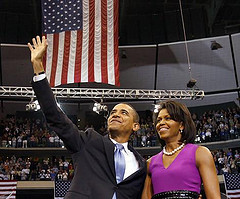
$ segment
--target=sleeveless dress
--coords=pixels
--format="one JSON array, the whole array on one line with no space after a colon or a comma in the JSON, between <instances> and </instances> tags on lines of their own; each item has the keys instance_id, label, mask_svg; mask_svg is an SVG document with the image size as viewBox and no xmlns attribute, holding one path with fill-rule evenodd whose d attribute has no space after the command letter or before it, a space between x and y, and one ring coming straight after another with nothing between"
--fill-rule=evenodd
<instances>
[{"instance_id":1,"label":"sleeveless dress","mask_svg":"<svg viewBox=\"0 0 240 199\"><path fill-rule=\"evenodd\" d=\"M155 194L162 195L158 193L167 192L172 192L180 190L188 191L199 194L200 193L201 179L200 174L196 165L196 151L199 145L191 144L187 144L180 152L170 165L166 168L164 167L163 162L163 151L151 158L151 161L149 166L149 170L151 174L154 196ZM154 197L157 198L172 198L170 197ZM179 197L174 197L177 198ZM189 197L184 197L187 198Z\"/></svg>"}]
</instances>

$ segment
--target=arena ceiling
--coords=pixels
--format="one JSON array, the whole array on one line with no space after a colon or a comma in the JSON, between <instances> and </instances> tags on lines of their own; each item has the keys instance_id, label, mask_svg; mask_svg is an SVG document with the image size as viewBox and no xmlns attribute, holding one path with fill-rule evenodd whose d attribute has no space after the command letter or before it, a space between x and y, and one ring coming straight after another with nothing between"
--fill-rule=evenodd
<instances>
[{"instance_id":1,"label":"arena ceiling","mask_svg":"<svg viewBox=\"0 0 240 199\"><path fill-rule=\"evenodd\" d=\"M150 44L163 43L183 40L182 24L179 9L179 0L119 0L120 7L119 12L120 17L119 24L119 45L129 45ZM224 35L233 33L240 32L240 1L236 0L182 0L182 3L187 36L189 40L193 39ZM0 9L0 43L16 43L25 44L34 36L41 33L41 9L40 0L1 0Z\"/></svg>"}]
</instances>

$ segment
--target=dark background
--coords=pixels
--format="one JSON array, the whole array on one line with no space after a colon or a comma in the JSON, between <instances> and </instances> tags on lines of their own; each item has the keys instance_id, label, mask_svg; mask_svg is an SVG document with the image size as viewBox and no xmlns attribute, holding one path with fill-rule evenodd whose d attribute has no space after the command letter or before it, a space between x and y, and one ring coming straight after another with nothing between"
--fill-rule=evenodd
<instances>
[{"instance_id":1,"label":"dark background","mask_svg":"<svg viewBox=\"0 0 240 199\"><path fill-rule=\"evenodd\" d=\"M182 23L179 8L179 0L119 0L119 45L146 44L153 44L170 42L184 40L183 36ZM182 0L183 11L186 29L187 40L224 35L240 32L240 0ZM0 7L0 43L26 44L33 36L41 34L41 0L1 0Z\"/></svg>"}]
</instances>

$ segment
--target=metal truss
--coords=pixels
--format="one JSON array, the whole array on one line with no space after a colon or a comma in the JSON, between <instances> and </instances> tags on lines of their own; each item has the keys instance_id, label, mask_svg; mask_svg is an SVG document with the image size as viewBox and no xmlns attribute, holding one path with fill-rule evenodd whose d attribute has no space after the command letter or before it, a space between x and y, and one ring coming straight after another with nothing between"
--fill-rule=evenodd
<instances>
[{"instance_id":1,"label":"metal truss","mask_svg":"<svg viewBox=\"0 0 240 199\"><path fill-rule=\"evenodd\" d=\"M204 95L204 91L200 90L158 90L126 89L105 89L83 88L51 88L55 96L60 99L128 99L135 100L133 99L146 100L153 100L174 99L203 99ZM8 97L13 98L34 98L35 96L34 92L32 87L12 87L2 86L0 89L0 98Z\"/></svg>"}]
</instances>

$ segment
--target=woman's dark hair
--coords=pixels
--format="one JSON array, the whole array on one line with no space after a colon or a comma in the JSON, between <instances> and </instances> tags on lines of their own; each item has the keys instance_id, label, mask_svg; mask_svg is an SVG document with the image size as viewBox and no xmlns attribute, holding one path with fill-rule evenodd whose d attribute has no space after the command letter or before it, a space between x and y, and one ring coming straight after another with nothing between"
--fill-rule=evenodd
<instances>
[{"instance_id":1,"label":"woman's dark hair","mask_svg":"<svg viewBox=\"0 0 240 199\"><path fill-rule=\"evenodd\" d=\"M153 115L153 119L155 127L157 123L156 123L159 112L163 109L166 109L169 114L174 121L181 122L184 127L184 130L183 130L181 139L178 141L181 143L185 142L186 144L189 143L194 143L196 135L196 128L191 116L191 115L187 107L183 104L176 101L170 100L165 100L167 101L163 101L158 104L159 105L158 112L154 112ZM160 138L160 142L163 147L165 144L165 142L161 139Z\"/></svg>"}]
</instances>

